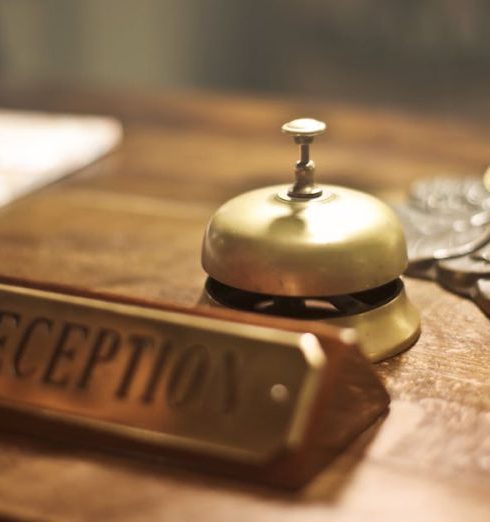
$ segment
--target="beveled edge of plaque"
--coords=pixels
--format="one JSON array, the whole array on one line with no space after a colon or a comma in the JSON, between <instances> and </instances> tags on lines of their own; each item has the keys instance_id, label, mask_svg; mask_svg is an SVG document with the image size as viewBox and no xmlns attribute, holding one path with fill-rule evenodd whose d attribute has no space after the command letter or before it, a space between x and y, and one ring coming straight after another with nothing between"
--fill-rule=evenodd
<instances>
[{"instance_id":1,"label":"beveled edge of plaque","mask_svg":"<svg viewBox=\"0 0 490 522\"><path fill-rule=\"evenodd\" d=\"M293 414L290 430L287 440L288 446L292 448L300 445L303 440L311 411L314 407L314 399L318 394L321 383L321 377L320 372L311 372L312 369L320 369L325 368L328 362L327 357L321 346L319 339L311 333L300 334L298 347L302 352L304 358L310 369L303 384L300 396L297 402L296 410Z\"/></svg>"}]
</instances>

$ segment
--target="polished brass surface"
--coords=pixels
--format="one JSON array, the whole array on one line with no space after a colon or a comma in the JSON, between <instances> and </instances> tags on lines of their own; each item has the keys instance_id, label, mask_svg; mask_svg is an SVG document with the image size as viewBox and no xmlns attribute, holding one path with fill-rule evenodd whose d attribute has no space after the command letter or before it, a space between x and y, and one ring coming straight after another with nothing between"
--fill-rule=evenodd
<instances>
[{"instance_id":1,"label":"polished brass surface","mask_svg":"<svg viewBox=\"0 0 490 522\"><path fill-rule=\"evenodd\" d=\"M404 286L393 298L393 299L377 307L361 313L331 319L326 321L329 324L344 327L355 328L361 348L366 357L373 362L378 362L401 352L413 345L420 335L420 318L418 312L407 297Z\"/></svg>"},{"instance_id":2,"label":"polished brass surface","mask_svg":"<svg viewBox=\"0 0 490 522\"><path fill-rule=\"evenodd\" d=\"M170 448L188 450L238 461L263 462L279 451L294 447L302 442L309 417L324 376L326 357L316 337L307 333L296 333L193 316L46 292L0 285L0 337L2 344L0 379L0 402L9 406L47 410L50 417L73 416L77 423L153 441Z\"/></svg>"},{"instance_id":3,"label":"polished brass surface","mask_svg":"<svg viewBox=\"0 0 490 522\"><path fill-rule=\"evenodd\" d=\"M145 452L154 459L158 456L186 464L288 487L297 487L305 483L386 409L389 399L385 389L356 346L354 333L349 330L315 328L315 334L278 320L253 322L254 317L226 312L210 314L208 310L168 310L37 289L0 284L0 421L3 429L48 436L67 446L97 445L112 451Z\"/></svg>"},{"instance_id":4,"label":"polished brass surface","mask_svg":"<svg viewBox=\"0 0 490 522\"><path fill-rule=\"evenodd\" d=\"M263 314L311 320L342 327L355 329L362 352L371 362L377 362L394 355L406 349L416 341L420 333L420 319L417 311L407 298L403 282L399 279L374 290L356 294L318 298L286 298L243 292L221 284L208 278L200 303L215 306L224 306L242 310L259 312Z\"/></svg>"},{"instance_id":5,"label":"polished brass surface","mask_svg":"<svg viewBox=\"0 0 490 522\"><path fill-rule=\"evenodd\" d=\"M327 126L322 122L305 118L286 123L281 130L292 136L301 149L301 156L296 165L296 183L292 188L282 185L259 189L237 196L220 207L209 221L203 241L202 266L209 276L204 298L204 302L266 314L272 314L298 318L319 319L328 323L356 328L364 354L372 361L379 361L403 350L415 342L421 329L418 314L406 297L403 283L398 279L407 267L406 242L401 224L392 209L376 198L365 193L335 185L314 185L314 165L309 156L309 146L315 136L323 133ZM314 299L317 305L308 305Z\"/></svg>"},{"instance_id":6,"label":"polished brass surface","mask_svg":"<svg viewBox=\"0 0 490 522\"><path fill-rule=\"evenodd\" d=\"M277 196L278 192L287 191L287 186L274 186L252 191L234 198L218 209L208 224L203 244L202 261L205 271L214 279L232 287L252 292L289 296L320 296L353 293L377 287L397 278L404 270L407 262L404 235L398 219L390 208L373 196L339 186L322 185L323 192L332 196L305 201L285 201Z\"/></svg>"}]
</instances>

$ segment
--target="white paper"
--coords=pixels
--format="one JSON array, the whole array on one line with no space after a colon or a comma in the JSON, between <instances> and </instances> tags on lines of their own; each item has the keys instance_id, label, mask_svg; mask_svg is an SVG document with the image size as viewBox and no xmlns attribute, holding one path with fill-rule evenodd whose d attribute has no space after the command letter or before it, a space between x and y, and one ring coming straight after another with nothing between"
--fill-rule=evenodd
<instances>
[{"instance_id":1,"label":"white paper","mask_svg":"<svg viewBox=\"0 0 490 522\"><path fill-rule=\"evenodd\" d=\"M117 120L107 117L68 115L0 110L0 207L19 197L67 175L91 163L114 148L120 142L122 135L122 126Z\"/></svg>"}]
</instances>

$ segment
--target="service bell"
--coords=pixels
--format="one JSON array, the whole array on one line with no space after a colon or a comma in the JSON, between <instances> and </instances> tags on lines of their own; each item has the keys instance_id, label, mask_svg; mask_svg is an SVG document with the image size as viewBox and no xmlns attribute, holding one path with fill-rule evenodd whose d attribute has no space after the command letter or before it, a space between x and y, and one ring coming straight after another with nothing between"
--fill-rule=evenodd
<instances>
[{"instance_id":1,"label":"service bell","mask_svg":"<svg viewBox=\"0 0 490 522\"><path fill-rule=\"evenodd\" d=\"M406 244L400 221L388 206L373 196L341 186L314 184L315 163L310 159L310 146L315 136L325 133L326 123L304 117L284 124L281 131L292 136L300 148L300 158L295 167L296 182L291 186L281 185L257 189L235 197L219 208L209 221L203 242L202 265L208 275L203 300L209 304L265 314L324 321L338 326L355 328L365 354L373 361L378 361L402 351L414 343L420 332L420 323L418 313L408 299L400 276L407 266Z\"/></svg>"}]
</instances>

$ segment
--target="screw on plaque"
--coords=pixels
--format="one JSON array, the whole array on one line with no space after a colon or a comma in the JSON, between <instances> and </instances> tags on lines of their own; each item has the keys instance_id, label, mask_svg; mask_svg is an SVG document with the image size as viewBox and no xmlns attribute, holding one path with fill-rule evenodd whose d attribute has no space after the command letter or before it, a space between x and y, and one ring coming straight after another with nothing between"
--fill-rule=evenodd
<instances>
[{"instance_id":1,"label":"screw on plaque","mask_svg":"<svg viewBox=\"0 0 490 522\"><path fill-rule=\"evenodd\" d=\"M323 192L321 188L315 185L314 181L315 163L310 158L310 146L313 141L314 137L324 133L327 127L325 123L311 118L302 118L288 122L282 126L282 132L292 136L295 143L300 146L300 159L296 162L295 171L296 180L294 184L287 192L287 196L292 199L313 199L321 196Z\"/></svg>"}]
</instances>

